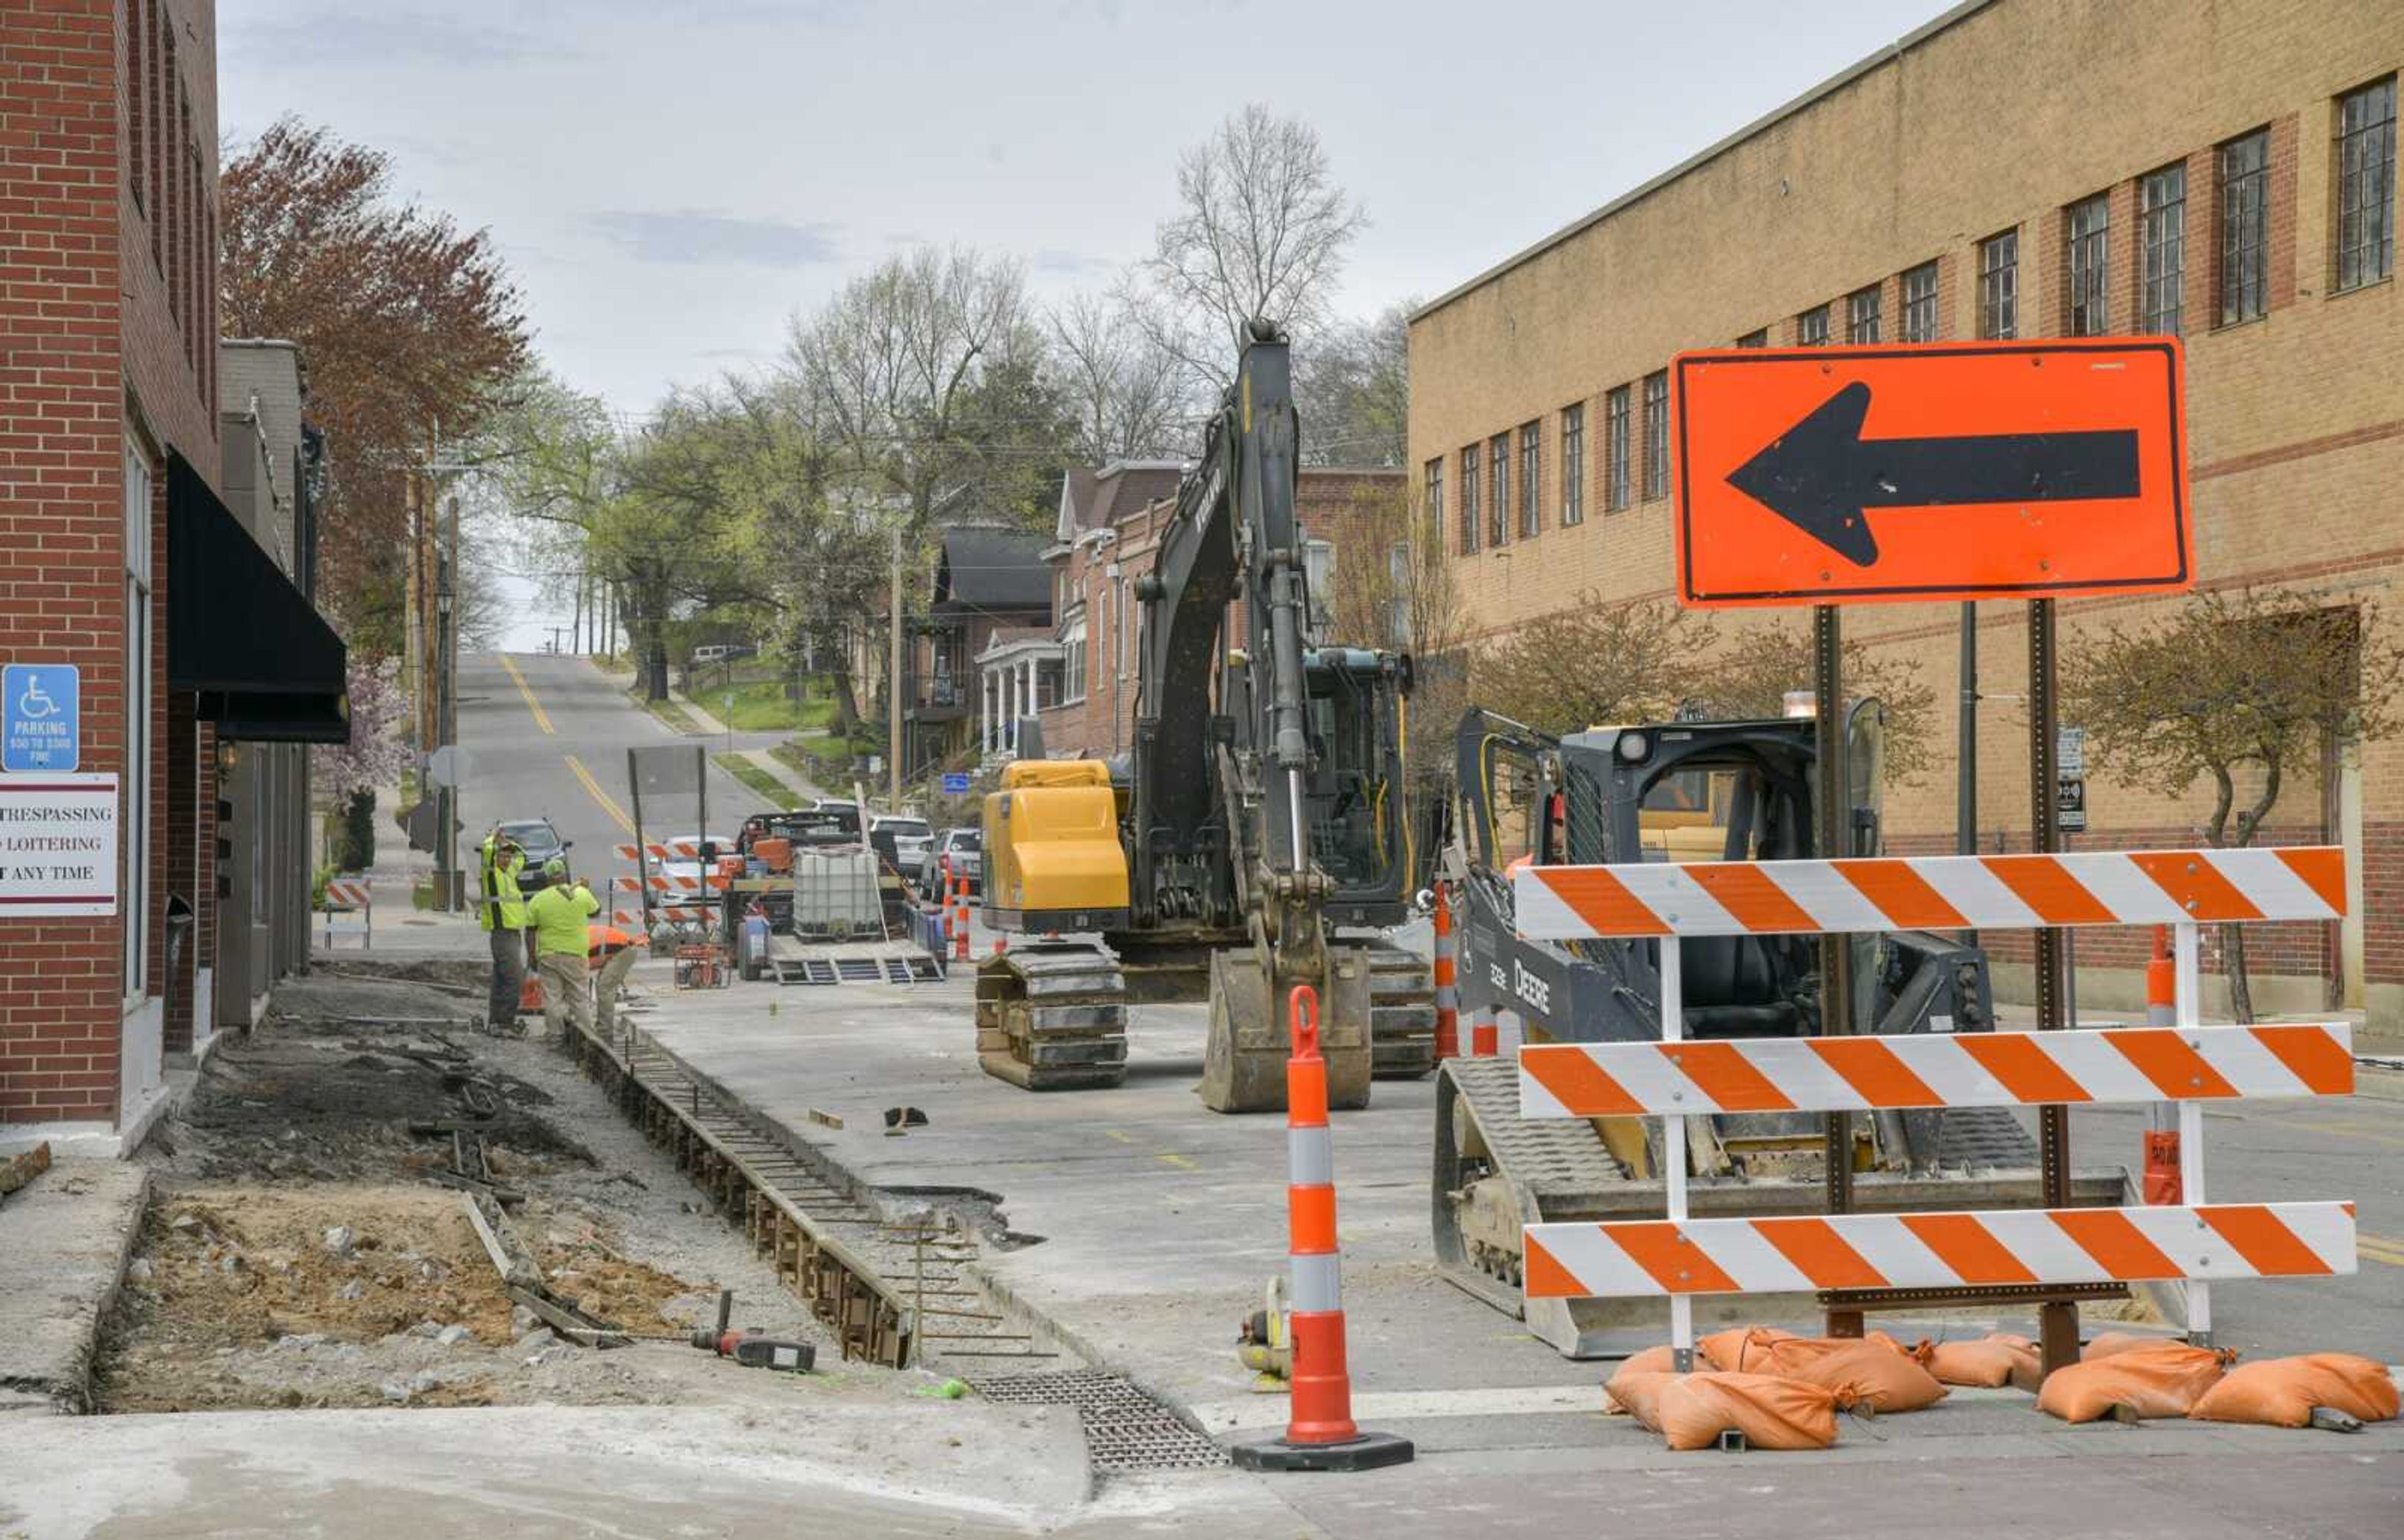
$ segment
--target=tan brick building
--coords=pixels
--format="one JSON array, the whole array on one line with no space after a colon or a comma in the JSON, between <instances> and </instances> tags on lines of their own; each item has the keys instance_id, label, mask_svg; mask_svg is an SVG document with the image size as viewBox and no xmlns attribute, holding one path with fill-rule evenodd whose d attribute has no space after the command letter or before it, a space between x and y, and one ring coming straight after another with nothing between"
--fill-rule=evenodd
<instances>
[{"instance_id":1,"label":"tan brick building","mask_svg":"<svg viewBox=\"0 0 2404 1540\"><path fill-rule=\"evenodd\" d=\"M2343 606L2366 595L2404 623L2404 307L2395 279L2397 76L2404 58L2404 12L2391 0L1972 0L1725 140L1436 300L1412 320L1410 444L1415 485L1437 511L1475 630L1488 637L1562 607L1670 595L1666 366L1688 347L2174 331L2185 338L2200 581L2278 586ZM2255 959L2258 1007L2289 1012L2367 1005L2375 1028L2404 1027L2404 741L2366 744L2356 762L2281 795L2269 838L2343 841L2354 854L2355 917L2342 927L2302 928ZM1984 848L2026 833L2025 608L1980 606L1979 834ZM1947 703L1954 699L1956 608L1910 604L1852 609L1848 633L1912 665ZM2090 784L2091 846L2192 840L2205 806L2120 788L2099 776ZM1955 811L1950 775L1889 791L1892 841L1900 849L1950 849ZM2139 936L2082 940L2081 995L2091 1006L2136 1001ZM2062 606L2065 654L2087 628L2167 601L2088 600ZM1750 615L1731 623L1804 625L1792 611ZM1941 759L1952 763L1955 729L1943 711Z\"/></svg>"}]
</instances>

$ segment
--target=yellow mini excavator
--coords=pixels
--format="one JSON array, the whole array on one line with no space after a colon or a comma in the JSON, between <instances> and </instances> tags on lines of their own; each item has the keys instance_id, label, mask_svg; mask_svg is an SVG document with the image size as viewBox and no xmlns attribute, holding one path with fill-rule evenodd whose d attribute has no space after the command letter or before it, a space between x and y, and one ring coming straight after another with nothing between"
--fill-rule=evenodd
<instances>
[{"instance_id":1,"label":"yellow mini excavator","mask_svg":"<svg viewBox=\"0 0 2404 1540\"><path fill-rule=\"evenodd\" d=\"M1283 1001L1297 983L1317 990L1334 1106L1365 1105L1373 1075L1423 1076L1433 1067L1432 999L1425 962L1373 933L1404 918L1412 872L1399 751L1410 659L1377 651L1308 647L1305 533L1296 513L1298 432L1285 338L1256 321L1198 463L1184 478L1153 571L1140 579L1139 693L1133 749L1122 762L1044 760L1033 722L1020 724L1019 755L984 803L983 918L987 927L1036 938L978 963L975 1010L981 1064L992 1074L1032 1090L1112 1087L1125 1080L1127 1005L1207 1001L1210 1006L1201 1097L1215 1111L1281 1110L1288 1036Z\"/></svg>"}]
</instances>

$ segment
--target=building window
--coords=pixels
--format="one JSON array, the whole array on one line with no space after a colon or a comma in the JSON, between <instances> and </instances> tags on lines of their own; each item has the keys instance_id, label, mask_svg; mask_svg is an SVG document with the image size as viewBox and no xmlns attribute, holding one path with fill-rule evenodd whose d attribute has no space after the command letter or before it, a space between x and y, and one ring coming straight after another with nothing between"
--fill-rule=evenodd
<instances>
[{"instance_id":1,"label":"building window","mask_svg":"<svg viewBox=\"0 0 2404 1540\"><path fill-rule=\"evenodd\" d=\"M1561 413L1561 479L1563 498L1561 523L1565 527L1583 523L1583 438L1584 413L1583 403L1565 407Z\"/></svg>"},{"instance_id":2,"label":"building window","mask_svg":"<svg viewBox=\"0 0 2404 1540\"><path fill-rule=\"evenodd\" d=\"M1088 633L1086 623L1082 620L1071 627L1064 640L1060 695L1054 705L1063 705L1082 701L1086 693L1086 669Z\"/></svg>"},{"instance_id":3,"label":"building window","mask_svg":"<svg viewBox=\"0 0 2404 1540\"><path fill-rule=\"evenodd\" d=\"M2336 286L2341 291L2384 279L2394 272L2397 77L2393 77L2343 96L2339 103L2339 210Z\"/></svg>"},{"instance_id":4,"label":"building window","mask_svg":"<svg viewBox=\"0 0 2404 1540\"><path fill-rule=\"evenodd\" d=\"M1444 525L1444 469L1442 456L1428 460L1425 468L1424 504L1423 515L1427 528L1440 542Z\"/></svg>"},{"instance_id":5,"label":"building window","mask_svg":"<svg viewBox=\"0 0 2404 1540\"><path fill-rule=\"evenodd\" d=\"M147 154L147 85L145 64L147 0L131 0L128 13L125 108L129 130L128 186L137 207L145 206L143 175Z\"/></svg>"},{"instance_id":6,"label":"building window","mask_svg":"<svg viewBox=\"0 0 2404 1540\"><path fill-rule=\"evenodd\" d=\"M1878 287L1870 287L1847 297L1847 340L1850 344L1873 344L1881 341L1881 293Z\"/></svg>"},{"instance_id":7,"label":"building window","mask_svg":"<svg viewBox=\"0 0 2404 1540\"><path fill-rule=\"evenodd\" d=\"M1736 346L1740 348L1764 348L1768 346L1768 337L1767 328L1755 329L1737 339Z\"/></svg>"},{"instance_id":8,"label":"building window","mask_svg":"<svg viewBox=\"0 0 2404 1540\"><path fill-rule=\"evenodd\" d=\"M1529 422L1520 430L1519 535L1523 538L1532 538L1541 531L1541 427L1539 422Z\"/></svg>"},{"instance_id":9,"label":"building window","mask_svg":"<svg viewBox=\"0 0 2404 1540\"><path fill-rule=\"evenodd\" d=\"M2268 131L2263 129L2225 144L2219 148L2219 169L2222 192L2220 213L2220 324L2225 326L2261 317L2266 312L2268 229Z\"/></svg>"},{"instance_id":10,"label":"building window","mask_svg":"<svg viewBox=\"0 0 2404 1540\"><path fill-rule=\"evenodd\" d=\"M1605 447L1606 487L1605 507L1607 511L1625 509L1629 503L1629 432L1630 391L1628 386L1623 385L1611 390L1606 397L1606 433Z\"/></svg>"},{"instance_id":11,"label":"building window","mask_svg":"<svg viewBox=\"0 0 2404 1540\"><path fill-rule=\"evenodd\" d=\"M2067 333L2073 336L2097 336L2109 330L2108 279L2109 207L2107 194L2098 194L2070 206L2066 225Z\"/></svg>"},{"instance_id":12,"label":"building window","mask_svg":"<svg viewBox=\"0 0 2404 1540\"><path fill-rule=\"evenodd\" d=\"M1309 600L1307 615L1313 641L1323 639L1333 623L1333 603L1335 557L1333 543L1321 539L1311 539L1305 542L1306 585Z\"/></svg>"},{"instance_id":13,"label":"building window","mask_svg":"<svg viewBox=\"0 0 2404 1540\"><path fill-rule=\"evenodd\" d=\"M1820 346L1828 343L1830 333L1830 307L1824 304L1802 314L1797 320L1797 344L1803 346Z\"/></svg>"},{"instance_id":14,"label":"building window","mask_svg":"<svg viewBox=\"0 0 2404 1540\"><path fill-rule=\"evenodd\" d=\"M151 599L152 483L148 461L130 441L124 450L124 555L123 559L125 756L120 782L119 851L123 924L123 1000L136 1005L147 992L148 853L152 682L150 664L152 626Z\"/></svg>"},{"instance_id":15,"label":"building window","mask_svg":"<svg viewBox=\"0 0 2404 1540\"><path fill-rule=\"evenodd\" d=\"M1129 659L1138 631L1139 618L1129 603L1128 580L1122 576L1115 581L1116 601L1113 612L1117 623L1115 651L1117 676L1123 680L1129 673Z\"/></svg>"},{"instance_id":16,"label":"building window","mask_svg":"<svg viewBox=\"0 0 2404 1540\"><path fill-rule=\"evenodd\" d=\"M2017 336L2017 230L2004 231L1979 244L1979 336L1992 339L2009 339Z\"/></svg>"},{"instance_id":17,"label":"building window","mask_svg":"<svg viewBox=\"0 0 2404 1540\"><path fill-rule=\"evenodd\" d=\"M1658 371L1647 376L1643 383L1644 403L1644 440L1643 497L1648 500L1666 495L1668 488L1669 439L1667 371Z\"/></svg>"},{"instance_id":18,"label":"building window","mask_svg":"<svg viewBox=\"0 0 2404 1540\"><path fill-rule=\"evenodd\" d=\"M1936 341L1938 334L1938 264L1932 260L1906 272L1901 280L1902 307L1900 342L1922 343Z\"/></svg>"},{"instance_id":19,"label":"building window","mask_svg":"<svg viewBox=\"0 0 2404 1540\"><path fill-rule=\"evenodd\" d=\"M2140 330L2148 333L2177 335L2182 329L2185 273L2185 227L2186 165L2179 161L2140 178L2138 198L2141 226Z\"/></svg>"},{"instance_id":20,"label":"building window","mask_svg":"<svg viewBox=\"0 0 2404 1540\"><path fill-rule=\"evenodd\" d=\"M1480 549L1479 508L1479 445L1471 444L1461 451L1461 549L1463 554L1475 554Z\"/></svg>"},{"instance_id":21,"label":"building window","mask_svg":"<svg viewBox=\"0 0 2404 1540\"><path fill-rule=\"evenodd\" d=\"M1510 537L1510 478L1511 435L1507 431L1493 436L1488 446L1489 497L1489 543L1498 548L1507 543Z\"/></svg>"}]
</instances>

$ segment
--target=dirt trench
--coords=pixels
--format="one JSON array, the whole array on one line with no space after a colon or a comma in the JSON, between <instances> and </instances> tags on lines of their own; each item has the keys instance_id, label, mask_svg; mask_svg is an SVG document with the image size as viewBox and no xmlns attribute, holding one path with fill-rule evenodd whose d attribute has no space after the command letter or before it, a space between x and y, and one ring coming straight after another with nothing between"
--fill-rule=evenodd
<instances>
[{"instance_id":1,"label":"dirt trench","mask_svg":"<svg viewBox=\"0 0 2404 1540\"><path fill-rule=\"evenodd\" d=\"M155 1189L119 1306L105 1333L93 1384L96 1407L107 1412L332 1407L758 1401L891 1382L890 1371L841 1365L804 1308L567 1058L536 1041L487 1037L473 1029L461 984L434 967L411 979L364 975L354 962L344 977L319 974L283 990L259 1029L218 1046L192 1097L144 1151ZM677 1337L603 1351L565 1340L507 1295L460 1193L435 1182L454 1166L454 1128L481 1139L491 1179L523 1199L510 1205L514 1227L556 1293L638 1337ZM807 1379L739 1368L681 1340L714 1314L719 1288L735 1291L736 1323L821 1344L821 1372Z\"/></svg>"}]
</instances>

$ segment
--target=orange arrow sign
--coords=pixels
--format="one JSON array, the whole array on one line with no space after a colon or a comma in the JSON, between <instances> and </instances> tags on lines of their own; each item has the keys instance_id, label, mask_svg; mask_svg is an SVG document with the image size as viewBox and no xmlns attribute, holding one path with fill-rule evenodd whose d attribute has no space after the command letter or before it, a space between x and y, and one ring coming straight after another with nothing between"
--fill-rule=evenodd
<instances>
[{"instance_id":1,"label":"orange arrow sign","mask_svg":"<svg viewBox=\"0 0 2404 1540\"><path fill-rule=\"evenodd\" d=\"M2183 356L2176 339L2146 338L1688 352L1673 363L1677 564L1683 603L1712 607L2051 596L2186 590L2194 581L2183 408Z\"/></svg>"}]
</instances>

